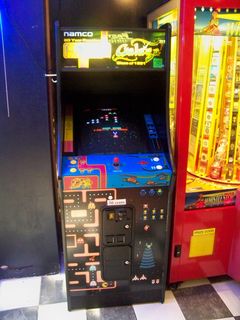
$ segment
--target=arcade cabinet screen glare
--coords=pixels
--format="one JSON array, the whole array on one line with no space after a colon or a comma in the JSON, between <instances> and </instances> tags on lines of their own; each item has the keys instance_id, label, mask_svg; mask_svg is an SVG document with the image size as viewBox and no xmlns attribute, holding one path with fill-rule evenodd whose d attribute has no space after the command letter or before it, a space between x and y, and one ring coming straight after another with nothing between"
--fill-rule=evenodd
<instances>
[{"instance_id":1,"label":"arcade cabinet screen glare","mask_svg":"<svg viewBox=\"0 0 240 320\"><path fill-rule=\"evenodd\" d=\"M86 108L81 110L75 119L75 124L76 129L75 134L75 140L77 143L77 148L78 154L93 154L132 153L147 153L153 150L155 151L159 151L156 142L149 141L147 132L145 116L131 110L125 110L121 112L116 108L91 109Z\"/></svg>"}]
</instances>

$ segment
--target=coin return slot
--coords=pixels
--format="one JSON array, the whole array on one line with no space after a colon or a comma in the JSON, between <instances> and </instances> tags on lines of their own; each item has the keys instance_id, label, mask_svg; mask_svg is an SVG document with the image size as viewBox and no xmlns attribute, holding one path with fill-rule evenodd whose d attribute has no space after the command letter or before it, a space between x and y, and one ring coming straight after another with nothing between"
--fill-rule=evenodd
<instances>
[{"instance_id":1,"label":"coin return slot","mask_svg":"<svg viewBox=\"0 0 240 320\"><path fill-rule=\"evenodd\" d=\"M123 235L117 235L116 240L117 240L117 244L121 244L125 243L125 236Z\"/></svg>"},{"instance_id":2,"label":"coin return slot","mask_svg":"<svg viewBox=\"0 0 240 320\"><path fill-rule=\"evenodd\" d=\"M112 235L108 235L110 236L106 236L106 243L109 244L114 244L114 236Z\"/></svg>"}]
</instances>

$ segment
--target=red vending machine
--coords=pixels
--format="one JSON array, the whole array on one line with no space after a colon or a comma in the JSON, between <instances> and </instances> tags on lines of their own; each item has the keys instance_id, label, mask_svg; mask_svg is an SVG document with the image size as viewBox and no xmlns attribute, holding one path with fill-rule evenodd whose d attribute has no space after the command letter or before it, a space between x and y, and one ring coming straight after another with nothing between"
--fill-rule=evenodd
<instances>
[{"instance_id":1,"label":"red vending machine","mask_svg":"<svg viewBox=\"0 0 240 320\"><path fill-rule=\"evenodd\" d=\"M227 274L234 278L239 279L240 264L237 253L240 248L236 196L240 183L240 4L236 1L173 0L165 2L148 16L149 27L159 28L163 24L169 21L172 25L172 43L170 85L170 127L172 131L172 142L175 152L177 178L176 183L176 193L169 282L174 283L186 280Z\"/></svg>"}]
</instances>

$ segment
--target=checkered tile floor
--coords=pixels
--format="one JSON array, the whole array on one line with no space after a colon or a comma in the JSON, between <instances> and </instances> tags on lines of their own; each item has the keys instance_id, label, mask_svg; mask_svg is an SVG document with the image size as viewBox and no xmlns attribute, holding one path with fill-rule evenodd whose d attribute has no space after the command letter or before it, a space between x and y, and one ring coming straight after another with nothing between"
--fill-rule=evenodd
<instances>
[{"instance_id":1,"label":"checkered tile floor","mask_svg":"<svg viewBox=\"0 0 240 320\"><path fill-rule=\"evenodd\" d=\"M0 320L96 320L100 319L115 320L185 320L236 319L240 320L240 283L227 278L214 278L182 283L177 290L167 290L164 304L158 303L143 304L124 307L119 307L85 310L80 310L68 312L67 309L64 274L47 276L5 280L0 281Z\"/></svg>"}]
</instances>

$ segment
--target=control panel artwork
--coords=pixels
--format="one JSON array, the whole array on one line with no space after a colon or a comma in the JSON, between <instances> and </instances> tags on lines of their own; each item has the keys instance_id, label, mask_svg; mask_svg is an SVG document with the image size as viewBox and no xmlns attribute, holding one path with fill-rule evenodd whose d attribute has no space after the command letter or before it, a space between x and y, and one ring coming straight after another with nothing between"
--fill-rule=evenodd
<instances>
[{"instance_id":1,"label":"control panel artwork","mask_svg":"<svg viewBox=\"0 0 240 320\"><path fill-rule=\"evenodd\" d=\"M153 186L165 186L170 185L172 172L166 158L162 152L157 154L153 154L107 155L95 155L72 157L63 157L63 163L64 189L71 190L82 190L100 188L125 188Z\"/></svg>"}]
</instances>

